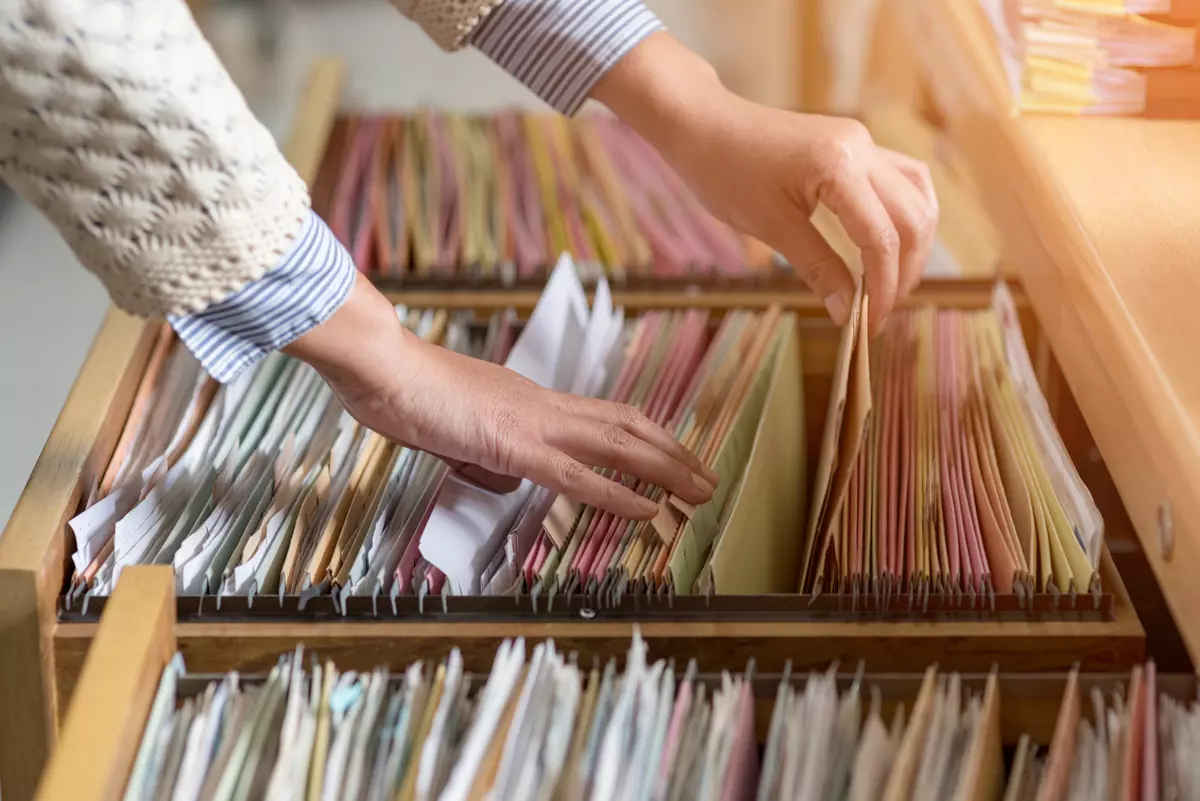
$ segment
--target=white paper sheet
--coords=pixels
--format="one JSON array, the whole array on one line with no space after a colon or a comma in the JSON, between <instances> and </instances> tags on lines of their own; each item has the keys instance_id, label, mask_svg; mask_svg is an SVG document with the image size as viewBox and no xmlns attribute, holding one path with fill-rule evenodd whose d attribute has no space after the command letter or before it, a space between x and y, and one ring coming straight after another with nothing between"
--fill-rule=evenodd
<instances>
[{"instance_id":1,"label":"white paper sheet","mask_svg":"<svg viewBox=\"0 0 1200 801\"><path fill-rule=\"evenodd\" d=\"M599 295L599 314L589 314L586 296L570 258L564 255L559 261L524 330L505 361L508 368L541 385L555 390L590 389L598 384L595 373L601 372L610 347L619 337L619 312L613 311L606 285ZM421 555L446 575L451 591L457 594L477 594L481 591L480 578L534 487L528 480L516 491L501 496L451 475L447 479L419 542Z\"/></svg>"}]
</instances>

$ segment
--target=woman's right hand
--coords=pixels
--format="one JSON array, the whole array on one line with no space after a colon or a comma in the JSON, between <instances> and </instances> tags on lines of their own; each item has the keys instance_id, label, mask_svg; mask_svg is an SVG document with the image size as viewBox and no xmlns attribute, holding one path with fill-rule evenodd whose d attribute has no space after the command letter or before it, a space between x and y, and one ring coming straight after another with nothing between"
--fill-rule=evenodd
<instances>
[{"instance_id":1,"label":"woman's right hand","mask_svg":"<svg viewBox=\"0 0 1200 801\"><path fill-rule=\"evenodd\" d=\"M711 66L663 31L647 37L599 81L592 93L654 146L716 216L778 250L825 303L830 315L840 325L847 321L856 283L848 268L810 220L820 204L835 214L849 237L861 251L872 332L879 332L892 308L918 284L934 243L939 213L938 203L927 167L919 161L876 145L866 128L855 120L794 113L751 103L726 89Z\"/></svg>"},{"instance_id":2,"label":"woman's right hand","mask_svg":"<svg viewBox=\"0 0 1200 801\"><path fill-rule=\"evenodd\" d=\"M424 342L403 327L389 302L360 275L348 301L328 320L294 342L286 351L315 366L357 421L392 440L440 456L465 477L496 491L512 491L523 477L568 497L634 520L654 517L657 505L628 488L593 471L592 467L609 467L659 486L695 505L710 499L717 476L672 436L632 407L550 391L503 367L467 357Z\"/></svg>"}]
</instances>

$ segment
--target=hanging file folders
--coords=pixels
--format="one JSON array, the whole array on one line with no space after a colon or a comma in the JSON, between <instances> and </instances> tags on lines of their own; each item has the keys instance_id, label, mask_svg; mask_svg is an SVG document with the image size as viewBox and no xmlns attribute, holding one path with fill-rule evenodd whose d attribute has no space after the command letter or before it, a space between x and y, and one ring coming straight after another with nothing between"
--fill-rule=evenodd
<instances>
[{"instance_id":1,"label":"hanging file folders","mask_svg":"<svg viewBox=\"0 0 1200 801\"><path fill-rule=\"evenodd\" d=\"M313 370L287 357L272 356L231 385L218 388L202 374L193 357L164 329L106 478L71 525L77 541L69 600L108 594L126 565L148 563L172 564L180 595L387 597L418 594L487 595L530 593L645 591L740 588L757 593L786 592L794 578L795 538L802 512L803 446L798 340L795 317L777 310L732 312L717 321L704 311L649 312L627 321L602 283L590 307L572 263L564 259L528 320L520 323L505 311L477 323L468 315L400 309L399 313L418 335L455 350L500 363L547 387L630 403L688 443L722 478L715 499L698 509L616 475L661 505L656 521L638 524L577 506L525 481L515 493L497 494L470 483L432 456L396 446L353 422ZM755 461L769 462L776 492L762 494ZM763 522L762 536L745 537L736 521L750 516Z\"/></svg>"},{"instance_id":2,"label":"hanging file folders","mask_svg":"<svg viewBox=\"0 0 1200 801\"><path fill-rule=\"evenodd\" d=\"M429 341L506 366L546 387L632 404L694 451L722 478L712 500L698 508L628 476L606 473L659 504L654 520L636 523L575 503L525 481L514 493L498 494L474 485L430 455L396 445L355 423L312 369L285 356L273 355L229 386L217 387L164 327L112 458L70 525L76 544L65 602L71 609L110 593L123 568L135 564L170 564L180 595L225 598L291 597L290 609L326 597L343 613L365 599L374 615L406 597L507 597L529 598L535 609L559 598L590 599L612 607L638 597L800 595L820 609L821 597L852 599L844 609L928 609L928 605L1031 608L1035 599L1092 594L1099 609L1103 524L1059 437L1027 354L1011 296L999 285L990 310L907 309L897 312L881 336L871 341L859 305L835 355L828 408L805 408L804 329L795 314L777 309L647 311L627 319L602 281L590 305L572 263L564 258L527 321L506 310L485 317L443 310L397 310L408 327ZM815 462L809 470L808 432L823 428Z\"/></svg>"},{"instance_id":3,"label":"hanging file folders","mask_svg":"<svg viewBox=\"0 0 1200 801\"><path fill-rule=\"evenodd\" d=\"M1010 293L998 284L990 310L974 312L928 308L899 311L876 342L867 343L865 297L861 295L841 341L806 531L798 589L810 593L832 592L875 597L902 594L920 600L933 593L992 599L997 593L1025 598L1044 591L1074 595L1097 591L1104 525L1056 430L1029 359Z\"/></svg>"},{"instance_id":4,"label":"hanging file folders","mask_svg":"<svg viewBox=\"0 0 1200 801\"><path fill-rule=\"evenodd\" d=\"M379 280L409 282L542 282L550 272L558 253L570 253L589 282L601 276L622 282L639 278L653 281L715 277L738 280L792 274L770 248L731 229L710 214L652 147L613 117L596 114L569 121L554 115L509 111L483 116L425 109L408 115L351 115L336 125L313 201L363 272Z\"/></svg>"},{"instance_id":5,"label":"hanging file folders","mask_svg":"<svg viewBox=\"0 0 1200 801\"><path fill-rule=\"evenodd\" d=\"M663 799L883 799L1128 800L1191 799L1200 789L1192 764L1200 710L1176 677L1161 686L1153 663L1134 667L1126 682L1116 676L1030 677L961 674L930 667L921 676L872 675L863 670L839 674L838 665L803 676L757 676L752 661L744 672L709 675L664 660L652 661L636 629L623 666L615 660L584 665L549 642L503 641L487 674L468 674L457 648L444 660L356 672L298 650L282 658L266 677L224 676L206 683L189 679L178 656L162 674L126 787L126 798L177 797L350 798L453 799L482 798ZM1056 723L1035 735L1013 731L1010 723L1029 721L1030 702L1059 710ZM1007 686L1017 691L1011 712L1005 709Z\"/></svg>"},{"instance_id":6,"label":"hanging file folders","mask_svg":"<svg viewBox=\"0 0 1200 801\"><path fill-rule=\"evenodd\" d=\"M467 799L679 799L974 798L1002 787L998 678L990 676L982 692L965 689L959 675L928 670L915 698L888 712L870 678L838 679L836 668L801 679L761 680L749 665L743 675L700 676L694 663L679 673L666 660L651 661L636 630L625 664L581 665L550 642L505 641L497 651L490 675L467 675L457 649L441 663L415 663L395 675L382 668L368 672L340 671L332 661L306 663L303 649L281 659L265 680L246 680L231 673L194 695L179 692L185 674L179 657L164 670L124 797L196 797ZM756 706L761 700L771 712L763 748L756 727Z\"/></svg>"}]
</instances>

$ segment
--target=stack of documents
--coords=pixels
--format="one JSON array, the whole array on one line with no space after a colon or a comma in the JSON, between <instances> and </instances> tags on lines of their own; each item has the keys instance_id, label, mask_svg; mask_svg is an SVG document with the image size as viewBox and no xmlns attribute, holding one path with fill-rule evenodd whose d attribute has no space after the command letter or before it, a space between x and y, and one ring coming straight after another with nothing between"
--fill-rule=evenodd
<instances>
[{"instance_id":1,"label":"stack of documents","mask_svg":"<svg viewBox=\"0 0 1200 801\"><path fill-rule=\"evenodd\" d=\"M609 115L596 114L569 121L557 115L508 112L486 116L424 111L408 116L359 116L348 118L326 159L326 198L318 191L315 203L365 273L377 278L410 281L503 281L543 279L559 253L570 253L589 280L604 274L611 279L690 279L708 276L752 279L781 269L771 250L712 218L652 147Z\"/></svg>"},{"instance_id":2,"label":"stack of documents","mask_svg":"<svg viewBox=\"0 0 1200 801\"><path fill-rule=\"evenodd\" d=\"M381 668L368 673L340 672L331 662L306 664L301 650L280 660L264 682L247 682L230 673L198 694L176 701L183 662L177 658L163 674L127 787L125 798L407 799L609 799L627 801L658 799L788 799L957 799L994 797L1002 784L998 684L993 673L982 696L965 691L958 676L928 671L908 717L902 705L885 721L879 692L859 678L840 691L835 669L796 682L787 676L777 686L764 751L755 727L756 696L751 665L744 675L698 676L694 661L679 675L667 661L648 662L645 645L636 632L623 671L614 662L587 668L546 641L527 651L523 639L502 643L487 677L466 676L458 649L439 665L415 663L396 676Z\"/></svg>"},{"instance_id":3,"label":"stack of documents","mask_svg":"<svg viewBox=\"0 0 1200 801\"><path fill-rule=\"evenodd\" d=\"M526 481L512 494L496 494L468 482L430 455L395 445L353 421L314 370L281 354L272 355L229 386L218 387L164 326L107 471L94 482L85 509L69 522L76 541L69 601L110 593L124 567L137 564L172 564L179 595L332 597L339 606L350 596L500 595L517 593L654 591L781 592L794 582L795 544L803 509L803 421L796 319L780 312L731 312L716 326L703 311L651 312L627 322L601 280L590 308L574 264L564 256L528 321L519 326L510 312L476 323L469 314L397 309L409 328L430 342L508 367L544 387L630 403L676 434L721 476L717 496L698 509L628 477L611 475L661 504L657 520L640 525L570 503ZM762 531L745 531L747 518L765 524Z\"/></svg>"},{"instance_id":4,"label":"stack of documents","mask_svg":"<svg viewBox=\"0 0 1200 801\"><path fill-rule=\"evenodd\" d=\"M1200 798L1200 781L1195 758L1200 729L1200 702L1162 690L1153 662L1133 669L1127 686L1108 693L1070 673L1049 742L1022 736L1014 749L1003 749L1001 719L1028 716L1028 694L1010 710L1003 709L1002 681L994 671L983 680L928 669L910 696L895 697L897 676L839 675L837 665L805 677L757 678L752 661L743 674L700 675L694 659L681 671L665 660L651 662L636 627L625 664L583 665L548 641L528 647L523 639L502 642L488 675L467 674L457 648L441 663L417 662L400 671L343 672L298 650L283 657L265 679L228 674L197 691L181 690L184 664L178 655L162 673L126 790L125 798L414 799L709 799L900 801L915 799L1034 801L1151 801ZM886 705L879 686L891 681Z\"/></svg>"},{"instance_id":5,"label":"stack of documents","mask_svg":"<svg viewBox=\"0 0 1200 801\"><path fill-rule=\"evenodd\" d=\"M846 690L839 692L835 665L826 674L813 674L799 687L785 679L779 686L768 733L756 798L761 799L812 799L946 799L990 797L976 794L980 789L993 787L999 769L999 698L995 675L990 676L983 697L965 691L958 674L939 675L935 668L928 669L907 720L903 703L897 706L890 720L884 719L879 691L857 677Z\"/></svg>"},{"instance_id":6,"label":"stack of documents","mask_svg":"<svg viewBox=\"0 0 1200 801\"><path fill-rule=\"evenodd\" d=\"M799 591L846 593L878 599L901 593L918 599L933 594L975 598L1014 594L1098 592L1098 568L1103 541L1103 523L1058 434L1032 368L1012 300L1003 284L998 284L991 310L969 311L926 308L896 312L882 336L867 348L866 299L861 297L841 342L803 549Z\"/></svg>"},{"instance_id":7,"label":"stack of documents","mask_svg":"<svg viewBox=\"0 0 1200 801\"><path fill-rule=\"evenodd\" d=\"M1001 51L1022 111L1067 114L1177 116L1182 112L1178 103L1172 101L1172 87L1188 77L1186 70L1157 71L1162 68L1191 67L1196 61L1197 28L1152 21L1137 13L1158 13L1166 3L1132 0L981 0L998 36ZM1200 107L1194 98L1188 107L1194 117Z\"/></svg>"}]
</instances>

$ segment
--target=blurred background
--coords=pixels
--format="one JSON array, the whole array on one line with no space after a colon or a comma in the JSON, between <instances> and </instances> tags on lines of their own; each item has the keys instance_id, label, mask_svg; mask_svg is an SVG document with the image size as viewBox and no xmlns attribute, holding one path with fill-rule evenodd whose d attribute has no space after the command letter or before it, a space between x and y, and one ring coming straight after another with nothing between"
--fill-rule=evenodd
<instances>
[{"instance_id":1,"label":"blurred background","mask_svg":"<svg viewBox=\"0 0 1200 801\"><path fill-rule=\"evenodd\" d=\"M473 110L539 105L539 101L476 51L444 54L385 0L194 0L191 4L201 26L262 121L282 142L308 66L320 55L337 54L346 60L348 83L343 101L358 108L431 106ZM67 394L108 304L100 283L81 268L50 224L0 185L0 530L6 522ZM798 22L797 3L789 0L647 0L677 37L712 60L728 85L757 100L777 106L792 106L796 91L797 65L791 64Z\"/></svg>"}]
</instances>

